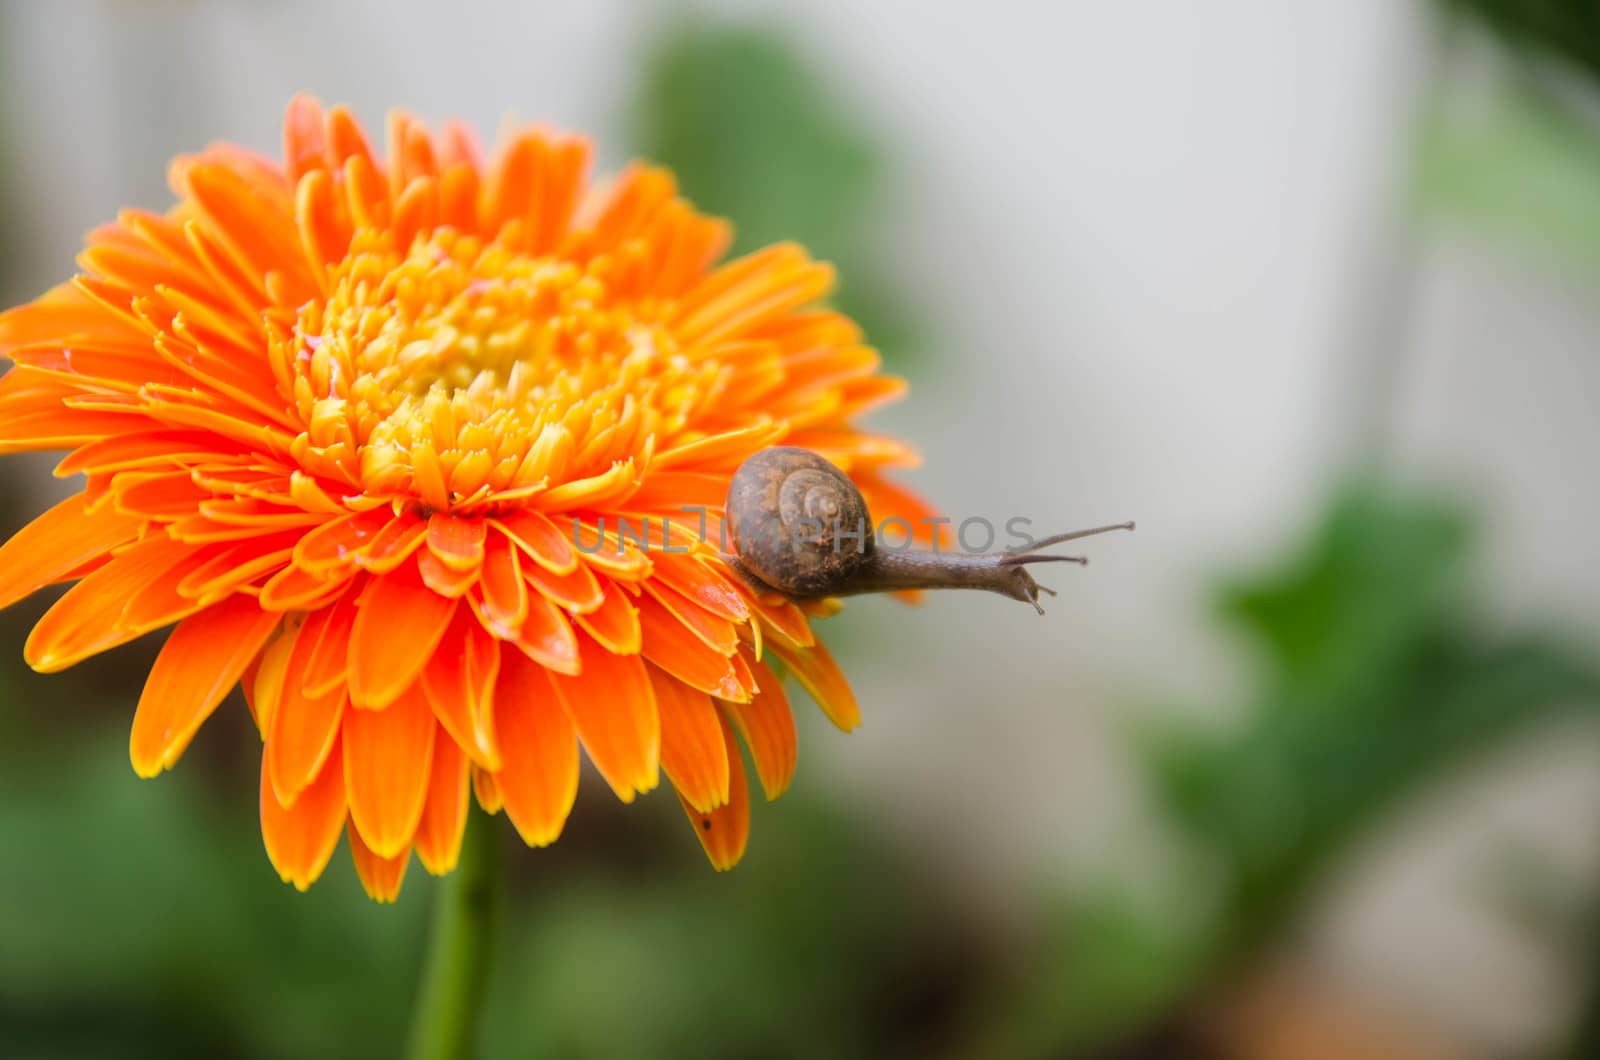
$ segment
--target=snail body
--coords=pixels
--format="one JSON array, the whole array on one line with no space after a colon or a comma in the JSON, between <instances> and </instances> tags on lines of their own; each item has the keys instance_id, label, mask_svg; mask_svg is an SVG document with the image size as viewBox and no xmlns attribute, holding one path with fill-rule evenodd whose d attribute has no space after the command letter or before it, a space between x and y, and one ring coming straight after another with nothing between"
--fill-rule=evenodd
<instances>
[{"instance_id":1,"label":"snail body","mask_svg":"<svg viewBox=\"0 0 1600 1060\"><path fill-rule=\"evenodd\" d=\"M801 448L779 446L753 453L737 470L730 483L725 509L734 552L724 558L753 585L799 599L893 591L956 588L988 590L1039 607L1039 594L1053 592L1039 585L1025 567L1029 564L1049 561L1087 563L1083 557L1042 554L1038 550L1068 540L1116 529L1133 529L1132 522L1047 537L1023 551L977 554L880 547L874 535L872 518L862 494L845 473L818 454Z\"/></svg>"}]
</instances>

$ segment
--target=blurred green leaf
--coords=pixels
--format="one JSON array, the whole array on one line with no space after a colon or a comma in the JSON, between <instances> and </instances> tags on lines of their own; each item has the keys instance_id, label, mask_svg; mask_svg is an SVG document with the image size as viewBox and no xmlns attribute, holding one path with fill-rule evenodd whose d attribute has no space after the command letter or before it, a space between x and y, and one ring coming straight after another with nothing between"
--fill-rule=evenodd
<instances>
[{"instance_id":1,"label":"blurred green leaf","mask_svg":"<svg viewBox=\"0 0 1600 1060\"><path fill-rule=\"evenodd\" d=\"M1516 47L1532 49L1559 56L1573 64L1592 78L1600 79L1600 7L1591 0L1444 0L1450 8L1472 15Z\"/></svg>"},{"instance_id":2,"label":"blurred green leaf","mask_svg":"<svg viewBox=\"0 0 1600 1060\"><path fill-rule=\"evenodd\" d=\"M1453 105L1442 97L1427 113L1418 148L1416 183L1419 206L1424 212L1475 225L1493 233L1552 249L1591 267L1600 266L1600 138L1594 125L1577 116L1524 80L1468 108Z\"/></svg>"},{"instance_id":3,"label":"blurred green leaf","mask_svg":"<svg viewBox=\"0 0 1600 1060\"><path fill-rule=\"evenodd\" d=\"M1135 894L1125 887L1097 885L1058 901L1041 926L1039 942L1016 977L1021 989L1008 987L1005 999L983 1029L984 1041L977 1054L1025 1058L1079 1055L1155 1024L1173 999L1185 996L1202 976L1212 944L1206 896L1194 892L1161 900Z\"/></svg>"},{"instance_id":4,"label":"blurred green leaf","mask_svg":"<svg viewBox=\"0 0 1600 1060\"><path fill-rule=\"evenodd\" d=\"M1364 675L1384 672L1411 645L1412 637L1438 616L1464 605L1470 532L1466 518L1452 506L1430 499L1399 500L1366 483L1342 496L1297 557L1276 573L1232 582L1220 593L1222 619L1242 628L1259 643L1277 686L1301 689L1340 688Z\"/></svg>"},{"instance_id":5,"label":"blurred green leaf","mask_svg":"<svg viewBox=\"0 0 1600 1060\"><path fill-rule=\"evenodd\" d=\"M38 751L23 761L8 755L0 786L0 907L9 910L0 945L0 1041L34 1040L28 1055L333 1057L395 1054L403 1038L431 881L413 865L401 904L383 908L365 899L342 849L319 886L305 896L280 883L266 860L251 812L257 786L248 775L215 792L196 766L144 783L130 773L123 734L85 732L87 745Z\"/></svg>"},{"instance_id":6,"label":"blurred green leaf","mask_svg":"<svg viewBox=\"0 0 1600 1060\"><path fill-rule=\"evenodd\" d=\"M1364 482L1343 492L1306 551L1277 573L1228 588L1223 611L1254 633L1269 659L1269 678L1239 728L1197 739L1191 732L1148 747L1164 809L1192 843L1220 854L1231 876L1232 949L1244 950L1278 929L1331 859L1410 793L1473 755L1488 751L1530 727L1600 704L1600 679L1587 652L1538 631L1494 631L1471 592L1468 519L1446 502Z\"/></svg>"},{"instance_id":7,"label":"blurred green leaf","mask_svg":"<svg viewBox=\"0 0 1600 1060\"><path fill-rule=\"evenodd\" d=\"M873 221L885 198L886 158L879 138L865 129L837 93L838 82L825 76L780 30L718 21L706 15L685 16L652 43L644 61L644 74L628 114L633 148L673 169L687 195L704 208L734 220L737 252L792 239L839 267L838 306L862 325L869 339L893 358L913 348L920 337L913 316L887 270L893 259L880 251L881 235Z\"/></svg>"},{"instance_id":8,"label":"blurred green leaf","mask_svg":"<svg viewBox=\"0 0 1600 1060\"><path fill-rule=\"evenodd\" d=\"M783 842L757 842L734 873L712 874L698 854L678 871L653 870L649 881L587 865L531 887L510 923L516 925L493 979L485 1055L520 1055L534 1042L540 1055L582 1058L708 1058L723 1057L868 1058L929 1055L931 1045L961 1013L955 999L966 995L982 969L973 959L973 941L932 880L926 880L852 814L791 791L781 802L763 807L763 835L782 834ZM663 802L640 827L682 833L681 811Z\"/></svg>"},{"instance_id":9,"label":"blurred green leaf","mask_svg":"<svg viewBox=\"0 0 1600 1060\"><path fill-rule=\"evenodd\" d=\"M341 848L323 879L305 895L280 883L264 856L256 823L254 766L216 768L215 752L255 741L236 703L233 718L212 720L181 769L153 781L138 781L127 765L124 726L80 729L70 743L0 746L0 907L11 911L0 928L0 1039L7 1057L334 1057L397 1056L409 1023L433 881L413 863L397 906L368 902ZM580 800L580 820L556 849L518 852L509 860L525 881L507 909L483 1032L486 1056L693 1058L764 1056L871 1058L911 1054L955 1020L977 974L976 943L933 885L851 812L829 808L799 791L760 809L771 842L755 842L736 874L710 870L672 798L609 807L595 790ZM512 846L509 824L492 821Z\"/></svg>"},{"instance_id":10,"label":"blurred green leaf","mask_svg":"<svg viewBox=\"0 0 1600 1060\"><path fill-rule=\"evenodd\" d=\"M1275 570L1223 586L1221 616L1253 637L1264 662L1259 690L1234 722L1223 726L1166 725L1136 742L1165 823L1177 838L1183 899L1163 905L1133 904L1123 889L1104 884L1071 896L1067 916L1040 940L1045 973L1029 977L1016 991L1011 1019L1034 1030L1032 1041L1055 1044L1019 1055L1057 1055L1061 1049L1099 1046L1158 1027L1282 931L1335 860L1416 790L1537 725L1579 713L1592 718L1600 693L1593 653L1540 630L1499 630L1472 585L1471 519L1458 506L1439 498L1368 481L1354 483L1339 494L1303 549Z\"/></svg>"}]
</instances>

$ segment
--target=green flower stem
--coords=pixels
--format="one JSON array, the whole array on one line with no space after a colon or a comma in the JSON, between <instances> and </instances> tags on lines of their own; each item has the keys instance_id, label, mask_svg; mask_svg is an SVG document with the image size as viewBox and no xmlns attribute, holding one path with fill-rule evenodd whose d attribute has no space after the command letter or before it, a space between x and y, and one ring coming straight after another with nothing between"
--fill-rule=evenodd
<instances>
[{"instance_id":1,"label":"green flower stem","mask_svg":"<svg viewBox=\"0 0 1600 1060\"><path fill-rule=\"evenodd\" d=\"M473 1053L503 889L498 828L492 818L472 805L457 868L440 882L427 958L413 1019L408 1055L413 1060L470 1060Z\"/></svg>"}]
</instances>

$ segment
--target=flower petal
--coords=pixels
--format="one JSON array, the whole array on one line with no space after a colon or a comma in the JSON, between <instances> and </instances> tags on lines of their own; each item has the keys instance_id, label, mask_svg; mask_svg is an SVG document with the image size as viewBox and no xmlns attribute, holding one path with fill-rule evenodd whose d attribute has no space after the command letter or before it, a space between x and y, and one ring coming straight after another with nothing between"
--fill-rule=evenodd
<instances>
[{"instance_id":1,"label":"flower petal","mask_svg":"<svg viewBox=\"0 0 1600 1060\"><path fill-rule=\"evenodd\" d=\"M517 653L507 653L495 697L496 728L507 751L503 768L493 775L495 786L509 818L527 844L540 847L554 841L559 835L574 803L578 782L578 742L573 722L557 697L543 668Z\"/></svg>"},{"instance_id":2,"label":"flower petal","mask_svg":"<svg viewBox=\"0 0 1600 1060\"><path fill-rule=\"evenodd\" d=\"M732 622L744 622L751 613L749 603L723 567L715 567L693 555L674 552L652 553L653 576L707 610Z\"/></svg>"},{"instance_id":3,"label":"flower petal","mask_svg":"<svg viewBox=\"0 0 1600 1060\"><path fill-rule=\"evenodd\" d=\"M495 727L494 701L497 677L501 669L503 659L519 653L503 652L498 642L486 633L468 612L459 612L422 674L421 686L436 718L444 728L450 742L458 745L478 764L492 770L500 768L501 754Z\"/></svg>"},{"instance_id":4,"label":"flower petal","mask_svg":"<svg viewBox=\"0 0 1600 1060\"><path fill-rule=\"evenodd\" d=\"M320 875L331 857L346 819L346 799L342 759L337 752L330 757L322 771L289 807L282 806L272 790L264 754L263 759L259 801L262 835L268 858L282 879L304 892Z\"/></svg>"},{"instance_id":5,"label":"flower petal","mask_svg":"<svg viewBox=\"0 0 1600 1060\"><path fill-rule=\"evenodd\" d=\"M241 685L261 738L265 740L284 687L288 663L298 640L300 620L297 616L288 616L241 678Z\"/></svg>"},{"instance_id":6,"label":"flower petal","mask_svg":"<svg viewBox=\"0 0 1600 1060\"><path fill-rule=\"evenodd\" d=\"M732 720L750 752L763 790L769 801L778 798L788 787L794 772L797 754L797 738L793 715L778 678L765 664L746 653L745 661L753 671L760 690L746 703L724 700L721 705L724 714Z\"/></svg>"},{"instance_id":7,"label":"flower petal","mask_svg":"<svg viewBox=\"0 0 1600 1060\"><path fill-rule=\"evenodd\" d=\"M427 532L428 523L410 515L403 515L390 520L367 541L364 549L353 554L350 558L373 574L386 574L397 569L423 545Z\"/></svg>"},{"instance_id":8,"label":"flower petal","mask_svg":"<svg viewBox=\"0 0 1600 1060\"><path fill-rule=\"evenodd\" d=\"M299 676L303 690L308 696L318 697L347 686L349 642L360 599L365 587L363 576L359 576L339 599L325 606L329 616L321 635Z\"/></svg>"},{"instance_id":9,"label":"flower petal","mask_svg":"<svg viewBox=\"0 0 1600 1060\"><path fill-rule=\"evenodd\" d=\"M419 685L414 685L383 711L346 710L342 730L345 779L352 823L375 854L391 858L408 847L419 822L428 789L433 748L439 729Z\"/></svg>"},{"instance_id":10,"label":"flower petal","mask_svg":"<svg viewBox=\"0 0 1600 1060\"><path fill-rule=\"evenodd\" d=\"M550 518L539 512L528 511L509 514L492 521L515 545L537 563L553 574L560 575L570 574L579 564L578 554L568 536L563 533Z\"/></svg>"},{"instance_id":11,"label":"flower petal","mask_svg":"<svg viewBox=\"0 0 1600 1060\"><path fill-rule=\"evenodd\" d=\"M121 630L115 625L129 599L190 556L193 547L159 534L137 543L74 585L41 617L25 643L24 656L29 665L40 672L54 672L135 638L143 631Z\"/></svg>"},{"instance_id":12,"label":"flower petal","mask_svg":"<svg viewBox=\"0 0 1600 1060\"><path fill-rule=\"evenodd\" d=\"M696 811L708 813L729 801L730 767L720 719L710 697L654 667L649 670L661 720L661 765L682 799Z\"/></svg>"},{"instance_id":13,"label":"flower petal","mask_svg":"<svg viewBox=\"0 0 1600 1060\"><path fill-rule=\"evenodd\" d=\"M617 585L609 579L603 579L604 594L601 606L588 613L575 616L577 623L609 652L619 655L633 655L639 653L641 646L641 629L637 610Z\"/></svg>"},{"instance_id":14,"label":"flower petal","mask_svg":"<svg viewBox=\"0 0 1600 1060\"><path fill-rule=\"evenodd\" d=\"M424 586L414 564L410 564L373 580L358 605L348 648L349 682L352 703L359 708L381 708L388 705L416 681L447 629L458 603L440 596Z\"/></svg>"},{"instance_id":15,"label":"flower petal","mask_svg":"<svg viewBox=\"0 0 1600 1060\"><path fill-rule=\"evenodd\" d=\"M7 607L40 588L57 580L134 537L142 524L142 519L112 510L91 516L86 513L83 494L76 494L59 503L32 521L0 547L0 608Z\"/></svg>"},{"instance_id":16,"label":"flower petal","mask_svg":"<svg viewBox=\"0 0 1600 1060\"><path fill-rule=\"evenodd\" d=\"M196 732L240 678L247 666L257 657L282 617L262 610L253 598L236 596L181 622L172 632L152 668L137 707L130 737L130 756L136 773L147 778L174 764Z\"/></svg>"},{"instance_id":17,"label":"flower petal","mask_svg":"<svg viewBox=\"0 0 1600 1060\"><path fill-rule=\"evenodd\" d=\"M503 807L503 803L494 774L478 766L471 767L474 794L481 808L490 815L498 814Z\"/></svg>"},{"instance_id":18,"label":"flower petal","mask_svg":"<svg viewBox=\"0 0 1600 1060\"><path fill-rule=\"evenodd\" d=\"M806 649L795 649L775 638L771 643L772 649L832 722L843 731L849 732L861 723L859 707L846 679L821 641Z\"/></svg>"},{"instance_id":19,"label":"flower petal","mask_svg":"<svg viewBox=\"0 0 1600 1060\"><path fill-rule=\"evenodd\" d=\"M490 539L481 574L482 606L481 611L487 628L501 639L515 640L528 617L529 603L529 587L522 575L519 552L505 535L496 532Z\"/></svg>"},{"instance_id":20,"label":"flower petal","mask_svg":"<svg viewBox=\"0 0 1600 1060\"><path fill-rule=\"evenodd\" d=\"M709 611L671 587L654 578L644 584L645 590L654 600L706 644L724 656L731 655L739 644L738 630L734 623Z\"/></svg>"},{"instance_id":21,"label":"flower petal","mask_svg":"<svg viewBox=\"0 0 1600 1060\"><path fill-rule=\"evenodd\" d=\"M467 519L440 512L432 515L429 520L426 540L429 551L451 570L462 573L474 572L481 566L484 557L487 522L481 519Z\"/></svg>"},{"instance_id":22,"label":"flower petal","mask_svg":"<svg viewBox=\"0 0 1600 1060\"><path fill-rule=\"evenodd\" d=\"M444 875L454 869L458 859L469 807L468 794L468 760L454 741L441 735L435 742L431 775L424 809L414 837L414 848L425 869L433 875Z\"/></svg>"},{"instance_id":23,"label":"flower petal","mask_svg":"<svg viewBox=\"0 0 1600 1060\"><path fill-rule=\"evenodd\" d=\"M695 809L680 792L679 798L712 865L719 871L730 869L741 859L748 841L750 818L750 803L744 766L731 731L724 723L722 732L729 768L729 797L727 803L707 814Z\"/></svg>"},{"instance_id":24,"label":"flower petal","mask_svg":"<svg viewBox=\"0 0 1600 1060\"><path fill-rule=\"evenodd\" d=\"M410 857L410 847L404 845L393 856L385 857L373 851L363 840L352 819L347 829L352 859L363 887L369 898L380 903L392 903L398 898Z\"/></svg>"},{"instance_id":25,"label":"flower petal","mask_svg":"<svg viewBox=\"0 0 1600 1060\"><path fill-rule=\"evenodd\" d=\"M268 729L266 761L274 792L283 804L291 804L302 790L320 773L337 739L348 699L345 690L339 687L319 697L307 696L303 687L306 664L324 633L331 613L324 611L313 615L302 626L285 669L285 678Z\"/></svg>"},{"instance_id":26,"label":"flower petal","mask_svg":"<svg viewBox=\"0 0 1600 1060\"><path fill-rule=\"evenodd\" d=\"M539 594L529 598L529 612L516 643L517 648L539 663L556 672L575 675L579 670L579 651L577 638L565 614L551 601Z\"/></svg>"},{"instance_id":27,"label":"flower petal","mask_svg":"<svg viewBox=\"0 0 1600 1060\"><path fill-rule=\"evenodd\" d=\"M581 672L574 676L551 673L550 678L576 728L587 755L622 802L631 802L635 793L652 790L658 782L660 723L652 689L642 658L612 654L587 635L580 635Z\"/></svg>"},{"instance_id":28,"label":"flower petal","mask_svg":"<svg viewBox=\"0 0 1600 1060\"><path fill-rule=\"evenodd\" d=\"M642 628L642 653L646 659L696 689L722 698L744 700L754 691L741 685L740 676L728 657L709 646L653 597L645 593L636 603Z\"/></svg>"},{"instance_id":29,"label":"flower petal","mask_svg":"<svg viewBox=\"0 0 1600 1060\"><path fill-rule=\"evenodd\" d=\"M604 591L598 579L589 567L581 564L568 574L554 575L536 563L522 566L523 574L537 594L575 614L589 613L603 605Z\"/></svg>"}]
</instances>

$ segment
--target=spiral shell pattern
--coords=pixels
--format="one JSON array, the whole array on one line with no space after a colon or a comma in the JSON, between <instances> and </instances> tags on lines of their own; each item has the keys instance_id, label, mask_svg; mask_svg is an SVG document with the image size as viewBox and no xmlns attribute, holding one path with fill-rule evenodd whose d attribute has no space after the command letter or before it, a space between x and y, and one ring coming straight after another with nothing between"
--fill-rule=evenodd
<instances>
[{"instance_id":1,"label":"spiral shell pattern","mask_svg":"<svg viewBox=\"0 0 1600 1060\"><path fill-rule=\"evenodd\" d=\"M752 455L738 470L730 484L726 511L739 561L749 573L776 590L797 598L825 596L840 590L871 556L875 545L870 515L857 487L841 470L816 453L793 447L773 447Z\"/></svg>"}]
</instances>

